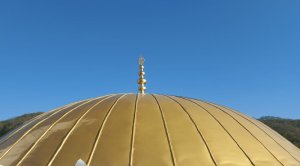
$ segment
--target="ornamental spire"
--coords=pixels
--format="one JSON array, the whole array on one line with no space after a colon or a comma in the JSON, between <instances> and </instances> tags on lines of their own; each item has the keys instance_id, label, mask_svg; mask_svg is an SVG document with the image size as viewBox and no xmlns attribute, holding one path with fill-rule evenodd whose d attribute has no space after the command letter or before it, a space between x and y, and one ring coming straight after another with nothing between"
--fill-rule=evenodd
<instances>
[{"instance_id":1,"label":"ornamental spire","mask_svg":"<svg viewBox=\"0 0 300 166\"><path fill-rule=\"evenodd\" d=\"M139 89L138 87L139 93L140 93L144 94L146 89L145 85L146 83L146 79L144 77L145 74L144 69L144 64L145 60L143 56L141 56L138 61L139 65L139 70L140 68L139 75L139 81L138 79Z\"/></svg>"}]
</instances>

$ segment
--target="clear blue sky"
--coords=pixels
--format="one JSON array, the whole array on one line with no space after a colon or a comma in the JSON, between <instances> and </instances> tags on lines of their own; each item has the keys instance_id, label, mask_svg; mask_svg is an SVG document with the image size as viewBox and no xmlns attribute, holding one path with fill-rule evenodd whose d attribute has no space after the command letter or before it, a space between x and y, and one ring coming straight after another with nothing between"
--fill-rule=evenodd
<instances>
[{"instance_id":1,"label":"clear blue sky","mask_svg":"<svg viewBox=\"0 0 300 166\"><path fill-rule=\"evenodd\" d=\"M103 1L53 0L49 1L41 0L2 0L0 6L0 120L31 112L45 111L80 100L112 93L137 92L137 87L136 83L138 70L137 61L139 54L143 53L146 59L146 73L148 92L152 93L171 94L202 99L228 106L255 117L269 115L290 118L300 118L300 0L294 0L254 0L250 1L238 0L201 0L189 1L137 0Z\"/></svg>"}]
</instances>

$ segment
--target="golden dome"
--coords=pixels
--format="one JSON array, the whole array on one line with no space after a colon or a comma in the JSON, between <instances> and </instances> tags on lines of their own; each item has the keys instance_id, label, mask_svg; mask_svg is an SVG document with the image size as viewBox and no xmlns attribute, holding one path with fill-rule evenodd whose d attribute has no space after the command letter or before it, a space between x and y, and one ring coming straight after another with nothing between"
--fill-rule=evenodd
<instances>
[{"instance_id":1,"label":"golden dome","mask_svg":"<svg viewBox=\"0 0 300 166\"><path fill-rule=\"evenodd\" d=\"M280 135L262 123L250 117L226 107L194 99L181 97L147 94L117 94L77 102L40 115L0 140L0 165L7 166L12 165L41 166L45 165L66 166L74 166L77 160L81 159L89 165L98 166L179 166L236 165L240 166L253 165L273 166L280 165L300 165L300 150Z\"/></svg>"}]
</instances>

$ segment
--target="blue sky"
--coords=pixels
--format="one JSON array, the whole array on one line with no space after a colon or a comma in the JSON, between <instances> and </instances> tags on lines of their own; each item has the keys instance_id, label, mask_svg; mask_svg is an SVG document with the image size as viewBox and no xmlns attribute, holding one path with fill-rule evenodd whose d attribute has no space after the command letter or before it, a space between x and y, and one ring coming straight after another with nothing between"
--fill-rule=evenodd
<instances>
[{"instance_id":1,"label":"blue sky","mask_svg":"<svg viewBox=\"0 0 300 166\"><path fill-rule=\"evenodd\" d=\"M143 53L146 59L145 69L148 82L147 87L149 93L171 94L202 99L231 107L254 117L269 115L290 118L300 118L300 0L281 1L271 0L255 0L251 1L235 0L222 1L210 0L181 1L145 0L112 1L44 0L6 0L0 2L0 120L31 112L45 111L80 100L112 93L137 92L138 67L137 62L139 54Z\"/></svg>"}]
</instances>

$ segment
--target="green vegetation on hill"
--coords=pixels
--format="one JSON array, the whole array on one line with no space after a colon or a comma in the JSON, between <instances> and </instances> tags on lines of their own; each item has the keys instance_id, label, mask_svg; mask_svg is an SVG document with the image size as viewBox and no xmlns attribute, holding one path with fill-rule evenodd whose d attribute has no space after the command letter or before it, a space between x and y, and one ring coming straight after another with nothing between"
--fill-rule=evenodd
<instances>
[{"instance_id":1,"label":"green vegetation on hill","mask_svg":"<svg viewBox=\"0 0 300 166\"><path fill-rule=\"evenodd\" d=\"M10 119L2 121L0 121L0 137L4 135L12 130L13 130L27 121L38 115L39 115L43 112L36 112L38 113L33 113L25 114L21 116L19 116L15 118Z\"/></svg>"},{"instance_id":2,"label":"green vegetation on hill","mask_svg":"<svg viewBox=\"0 0 300 166\"><path fill-rule=\"evenodd\" d=\"M295 120L279 118L277 117L266 116L258 119L260 121L267 125L273 129L286 138L295 145L300 148L300 120ZM25 123L27 121L31 119L36 116L41 114L41 112L37 112L39 113L35 113L25 114L21 116L3 121L0 121L0 137L4 135L10 131Z\"/></svg>"},{"instance_id":3,"label":"green vegetation on hill","mask_svg":"<svg viewBox=\"0 0 300 166\"><path fill-rule=\"evenodd\" d=\"M286 119L275 117L267 116L257 119L259 120L270 127L274 130L276 131L291 142L295 145L300 148L300 119L298 120Z\"/></svg>"}]
</instances>

